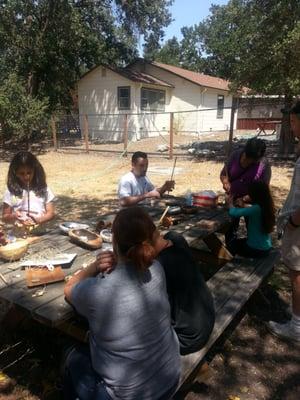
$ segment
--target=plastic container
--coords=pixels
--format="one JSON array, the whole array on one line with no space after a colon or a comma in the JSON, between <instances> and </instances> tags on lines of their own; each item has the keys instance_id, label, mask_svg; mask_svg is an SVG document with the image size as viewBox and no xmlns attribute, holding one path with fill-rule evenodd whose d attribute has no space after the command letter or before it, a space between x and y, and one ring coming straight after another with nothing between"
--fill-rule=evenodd
<instances>
[{"instance_id":1,"label":"plastic container","mask_svg":"<svg viewBox=\"0 0 300 400\"><path fill-rule=\"evenodd\" d=\"M207 191L203 191L196 193L193 194L193 205L195 206L202 207L206 207L210 208L215 207L217 206L218 198L217 194L214 192L210 190L205 190Z\"/></svg>"},{"instance_id":2,"label":"plastic container","mask_svg":"<svg viewBox=\"0 0 300 400\"><path fill-rule=\"evenodd\" d=\"M185 202L186 206L192 206L193 204L193 195L190 189L186 192L185 197Z\"/></svg>"}]
</instances>

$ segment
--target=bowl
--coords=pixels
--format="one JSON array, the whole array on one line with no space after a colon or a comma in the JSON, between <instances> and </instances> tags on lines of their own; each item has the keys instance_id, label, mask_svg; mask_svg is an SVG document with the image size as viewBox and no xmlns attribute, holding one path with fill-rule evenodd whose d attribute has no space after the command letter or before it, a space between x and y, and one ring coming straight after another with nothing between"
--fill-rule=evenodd
<instances>
[{"instance_id":1,"label":"bowl","mask_svg":"<svg viewBox=\"0 0 300 400\"><path fill-rule=\"evenodd\" d=\"M87 229L69 229L68 233L72 241L79 244L89 248L92 249L97 249L101 247L102 245L102 238L98 234Z\"/></svg>"},{"instance_id":2,"label":"bowl","mask_svg":"<svg viewBox=\"0 0 300 400\"><path fill-rule=\"evenodd\" d=\"M181 213L181 207L177 206L171 206L173 207L169 207L168 212L169 215L175 215Z\"/></svg>"},{"instance_id":3,"label":"bowl","mask_svg":"<svg viewBox=\"0 0 300 400\"><path fill-rule=\"evenodd\" d=\"M60 224L59 227L62 232L68 234L69 230L72 229L88 229L89 227L89 225L81 223L73 222L64 222Z\"/></svg>"},{"instance_id":4,"label":"bowl","mask_svg":"<svg viewBox=\"0 0 300 400\"><path fill-rule=\"evenodd\" d=\"M13 242L0 247L0 257L6 260L11 261L15 261L20 259L26 252L28 248L28 244L26 240L21 239L14 242Z\"/></svg>"},{"instance_id":5,"label":"bowl","mask_svg":"<svg viewBox=\"0 0 300 400\"><path fill-rule=\"evenodd\" d=\"M111 229L103 229L100 233L100 235L104 242L111 243L112 243L112 233Z\"/></svg>"}]
</instances>

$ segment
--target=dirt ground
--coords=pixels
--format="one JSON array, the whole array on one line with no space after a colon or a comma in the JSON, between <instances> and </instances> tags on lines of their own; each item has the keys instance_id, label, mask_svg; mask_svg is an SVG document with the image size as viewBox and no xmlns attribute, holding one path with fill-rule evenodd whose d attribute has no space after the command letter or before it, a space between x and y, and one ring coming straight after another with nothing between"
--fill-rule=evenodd
<instances>
[{"instance_id":1,"label":"dirt ground","mask_svg":"<svg viewBox=\"0 0 300 400\"><path fill-rule=\"evenodd\" d=\"M208 355L209 370L204 383L195 383L183 398L190 400L208 399L213 400L298 400L300 396L300 347L278 339L269 334L264 322L273 319L284 322L288 317L287 307L290 301L290 288L287 274L283 266L279 264L269 282L263 289L263 296L254 297L234 325L230 327ZM47 173L47 182L57 197L56 206L58 215L54 225L63 220L78 220L96 216L113 209L118 205L116 198L117 183L121 175L130 169L130 157L125 158L115 154L91 154L55 152L48 152L38 156ZM17 382L11 391L1 393L1 375L0 378L0 400L15 400L60 399L60 390L59 365L61 352L67 342L66 338L54 331L46 330L38 324L27 320L19 324L17 330L11 331L9 324L0 326L0 370L28 350L28 354L4 371ZM185 156L178 157L175 172L176 188L173 195L182 195L189 189L193 191L208 189L218 191L222 190L219 180L219 174L222 167L222 158L215 154L210 157L193 159ZM288 191L292 173L292 161L277 161L270 152L269 157L272 161L272 188L277 206L281 205ZM154 184L159 185L169 178L174 162L163 157L150 157L148 176ZM4 192L10 154L4 154L0 163L0 193ZM143 150L149 151L157 145L150 140ZM14 348L10 347L20 341L23 343Z\"/></svg>"}]
</instances>

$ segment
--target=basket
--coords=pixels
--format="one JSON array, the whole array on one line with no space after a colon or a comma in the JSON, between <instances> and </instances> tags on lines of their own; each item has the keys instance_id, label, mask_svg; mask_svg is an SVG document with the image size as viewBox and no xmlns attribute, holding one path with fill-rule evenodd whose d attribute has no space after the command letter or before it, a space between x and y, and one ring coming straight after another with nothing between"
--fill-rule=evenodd
<instances>
[{"instance_id":1,"label":"basket","mask_svg":"<svg viewBox=\"0 0 300 400\"><path fill-rule=\"evenodd\" d=\"M0 257L6 260L11 261L19 260L26 252L28 248L28 244L26 240L21 239L14 242L8 244L4 246L0 246Z\"/></svg>"},{"instance_id":2,"label":"basket","mask_svg":"<svg viewBox=\"0 0 300 400\"><path fill-rule=\"evenodd\" d=\"M102 238L97 234L87 229L70 229L68 233L72 241L78 244L83 245L91 249L97 249L101 247L102 245Z\"/></svg>"}]
</instances>

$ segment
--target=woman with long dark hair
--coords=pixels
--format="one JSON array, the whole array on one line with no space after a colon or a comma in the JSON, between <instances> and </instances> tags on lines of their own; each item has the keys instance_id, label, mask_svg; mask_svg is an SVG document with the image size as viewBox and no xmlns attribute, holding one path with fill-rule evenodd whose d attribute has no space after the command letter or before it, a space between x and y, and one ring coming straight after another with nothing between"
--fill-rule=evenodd
<instances>
[{"instance_id":1,"label":"woman with long dark hair","mask_svg":"<svg viewBox=\"0 0 300 400\"><path fill-rule=\"evenodd\" d=\"M233 203L233 199L231 199L229 213L232 218L247 217L247 238L237 239L232 240L227 246L229 250L232 254L238 254L247 257L262 257L267 255L272 247L270 234L273 230L275 223L275 212L274 205L269 185L262 181L254 181L249 186L249 195L251 202L248 207L234 207Z\"/></svg>"},{"instance_id":2,"label":"woman with long dark hair","mask_svg":"<svg viewBox=\"0 0 300 400\"><path fill-rule=\"evenodd\" d=\"M164 271L159 263L154 260L157 253L155 244L159 235L154 224L148 214L141 208L135 207L121 210L117 215L112 226L114 251L117 257L117 264L110 274L103 276L99 274L100 270L98 260L72 277L65 286L65 296L78 312L88 320L90 332L89 337L89 346L74 349L69 355L66 362L65 400L107 400L112 399L135 400L169 400L176 390L179 381L180 367L179 342L171 325L170 308L167 295Z\"/></svg>"}]
</instances>

